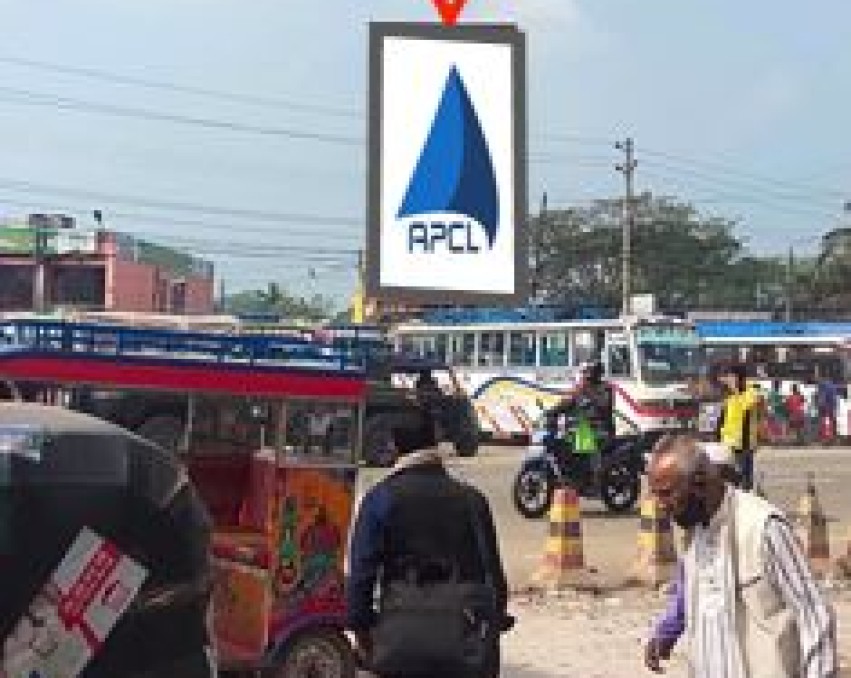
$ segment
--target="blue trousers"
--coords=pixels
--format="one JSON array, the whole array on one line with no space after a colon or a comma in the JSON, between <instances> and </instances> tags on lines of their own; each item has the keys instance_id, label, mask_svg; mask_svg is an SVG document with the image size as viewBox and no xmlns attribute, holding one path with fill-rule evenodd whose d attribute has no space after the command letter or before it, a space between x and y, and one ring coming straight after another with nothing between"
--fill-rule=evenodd
<instances>
[{"instance_id":1,"label":"blue trousers","mask_svg":"<svg viewBox=\"0 0 851 678\"><path fill-rule=\"evenodd\" d=\"M735 460L739 478L739 486L742 490L751 491L754 486L754 450L741 450L735 452Z\"/></svg>"}]
</instances>

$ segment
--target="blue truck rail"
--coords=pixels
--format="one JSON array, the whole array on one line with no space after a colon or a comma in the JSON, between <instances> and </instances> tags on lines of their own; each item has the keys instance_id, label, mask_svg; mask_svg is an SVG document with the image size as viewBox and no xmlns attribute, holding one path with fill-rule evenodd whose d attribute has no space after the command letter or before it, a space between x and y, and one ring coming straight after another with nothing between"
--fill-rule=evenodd
<instances>
[{"instance_id":1,"label":"blue truck rail","mask_svg":"<svg viewBox=\"0 0 851 678\"><path fill-rule=\"evenodd\" d=\"M365 357L357 350L303 338L256 335L235 335L219 333L141 328L107 324L15 319L0 322L0 352L21 351L52 354L125 358L141 358L249 366L259 366L362 373L365 368Z\"/></svg>"}]
</instances>

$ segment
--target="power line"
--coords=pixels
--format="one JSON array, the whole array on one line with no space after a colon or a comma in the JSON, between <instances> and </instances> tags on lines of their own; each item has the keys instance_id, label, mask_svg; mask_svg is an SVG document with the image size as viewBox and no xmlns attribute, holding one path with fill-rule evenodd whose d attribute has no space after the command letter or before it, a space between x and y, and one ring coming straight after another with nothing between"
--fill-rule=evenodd
<instances>
[{"instance_id":1,"label":"power line","mask_svg":"<svg viewBox=\"0 0 851 678\"><path fill-rule=\"evenodd\" d=\"M806 193L817 193L843 199L847 197L847 193L841 191L816 187L803 182L798 182L777 177L769 177L728 165L712 161L703 160L699 161L676 154L641 147L641 151L647 155L683 165L721 172L725 176L737 177L750 183L765 184L777 187L785 187L791 190L802 190Z\"/></svg>"},{"instance_id":2,"label":"power line","mask_svg":"<svg viewBox=\"0 0 851 678\"><path fill-rule=\"evenodd\" d=\"M0 100L7 103L39 106L79 112L178 124L220 131L255 134L299 140L306 140L346 146L359 146L363 144L363 138L342 135L248 124L233 121L166 113L145 109L107 104L47 93L43 93L14 87L0 86Z\"/></svg>"},{"instance_id":3,"label":"power line","mask_svg":"<svg viewBox=\"0 0 851 678\"><path fill-rule=\"evenodd\" d=\"M310 104L272 97L232 92L157 80L116 73L94 68L81 66L70 66L6 55L0 55L0 62L32 69L92 79L119 84L174 92L224 101L278 109L285 108L297 111L337 117L359 119L364 116L361 112L346 108L315 104Z\"/></svg>"},{"instance_id":4,"label":"power line","mask_svg":"<svg viewBox=\"0 0 851 678\"><path fill-rule=\"evenodd\" d=\"M815 205L810 200L806 201L799 197L780 195L769 192L763 194L749 193L744 188L745 193L741 194L745 202L771 207L780 210L825 219L834 219L838 215L827 209L820 209L815 207L805 207L806 204ZM736 184L731 184L722 180L688 170L669 168L655 164L648 160L646 164L651 165L652 169L644 173L646 176L670 182L681 186L686 183L721 186L723 188L737 188ZM692 175L684 178L682 174ZM734 202L730 198L727 202Z\"/></svg>"},{"instance_id":5,"label":"power line","mask_svg":"<svg viewBox=\"0 0 851 678\"><path fill-rule=\"evenodd\" d=\"M791 200L817 193L833 199L847 199L848 194L844 191L816 186L806 182L765 176L718 162L698 160L681 155L653 149L642 146L639 151L658 161L648 160L647 163L713 178L717 182L740 187L746 186L748 190L765 190L765 186L771 187L773 192ZM543 139L596 146L606 143L603 139L577 135L548 133L539 137ZM570 161L575 156L571 154L562 154L558 152L546 152L547 162L554 163L560 158Z\"/></svg>"},{"instance_id":6,"label":"power line","mask_svg":"<svg viewBox=\"0 0 851 678\"><path fill-rule=\"evenodd\" d=\"M286 213L244 208L237 208L206 205L192 202L178 201L100 192L16 179L0 176L0 187L15 191L69 197L101 203L110 203L180 212L201 213L219 216L250 219L260 221L285 222L294 222L315 225L339 225L362 226L363 220L349 217L298 213Z\"/></svg>"},{"instance_id":7,"label":"power line","mask_svg":"<svg viewBox=\"0 0 851 678\"><path fill-rule=\"evenodd\" d=\"M117 211L110 209L106 215L109 226L118 226L115 220L125 221L150 227L155 222L170 226L182 226L232 232L236 229L240 232L260 235L290 237L294 236L314 238L323 233L317 231L315 227L309 230L296 230L290 227L284 228L274 225L261 226L256 224L211 222L201 219L155 215L136 212ZM60 213L71 212L82 215L91 215L91 210L86 207L70 207L66 204L55 203L47 205L43 202L15 200L0 194L0 207L10 205L23 209L41 212L46 211ZM335 239L356 236L359 241L363 236L360 228L355 235L348 232L333 235Z\"/></svg>"},{"instance_id":8,"label":"power line","mask_svg":"<svg viewBox=\"0 0 851 678\"><path fill-rule=\"evenodd\" d=\"M86 66L71 66L9 55L0 55L0 62L20 67L150 89L163 90L239 103L280 108L353 119L363 119L364 114L353 109L317 104L310 104L272 97L225 91L116 73ZM7 92L27 98L22 103L36 103L36 98L49 99L38 103L107 114L144 117L148 119L206 126L216 129L305 138L351 144L362 143L362 139L249 125L231 121L211 120L108 105L11 88L6 88ZM698 161L683 155L642 147L644 154L697 167L710 168L722 172L727 176L737 176L753 182L817 192L839 198L847 197L842 191L811 187L804 183L759 175L724 163L704 160ZM598 146L610 146L611 139L577 134L544 132L536 137L544 140ZM537 159L530 157L533 162L556 162L554 157Z\"/></svg>"},{"instance_id":9,"label":"power line","mask_svg":"<svg viewBox=\"0 0 851 678\"><path fill-rule=\"evenodd\" d=\"M359 251L355 248L325 247L288 245L277 245L273 243L251 243L243 241L237 241L198 237L192 237L144 233L134 233L133 235L153 239L157 238L204 248L219 249L227 253L233 252L254 253L278 253L282 252L312 256L323 257L329 256L336 257L356 257Z\"/></svg>"}]
</instances>

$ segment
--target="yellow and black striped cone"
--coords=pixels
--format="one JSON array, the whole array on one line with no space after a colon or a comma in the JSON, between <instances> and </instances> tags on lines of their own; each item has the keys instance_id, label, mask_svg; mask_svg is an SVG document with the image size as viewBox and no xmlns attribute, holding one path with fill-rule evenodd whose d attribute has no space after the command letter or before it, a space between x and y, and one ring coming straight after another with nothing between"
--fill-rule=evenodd
<instances>
[{"instance_id":1,"label":"yellow and black striped cone","mask_svg":"<svg viewBox=\"0 0 851 678\"><path fill-rule=\"evenodd\" d=\"M836 563L836 574L840 577L846 579L851 579L851 531L849 531L848 536L846 540L845 553L837 558Z\"/></svg>"},{"instance_id":2,"label":"yellow and black striped cone","mask_svg":"<svg viewBox=\"0 0 851 678\"><path fill-rule=\"evenodd\" d=\"M641 509L637 561L629 579L630 583L656 588L672 580L675 574L677 559L672 522L670 516L660 508L658 503L651 493L645 492L641 500Z\"/></svg>"},{"instance_id":3,"label":"yellow and black striped cone","mask_svg":"<svg viewBox=\"0 0 851 678\"><path fill-rule=\"evenodd\" d=\"M555 589L567 588L581 584L585 572L585 568L579 496L574 489L568 487L555 489L552 506L549 515L549 532L542 564L535 578L536 584Z\"/></svg>"},{"instance_id":4,"label":"yellow and black striped cone","mask_svg":"<svg viewBox=\"0 0 851 678\"><path fill-rule=\"evenodd\" d=\"M797 522L796 533L815 573L820 576L826 575L830 570L830 552L827 519L818 497L814 480L812 474L809 475L806 493L799 500L796 516Z\"/></svg>"}]
</instances>

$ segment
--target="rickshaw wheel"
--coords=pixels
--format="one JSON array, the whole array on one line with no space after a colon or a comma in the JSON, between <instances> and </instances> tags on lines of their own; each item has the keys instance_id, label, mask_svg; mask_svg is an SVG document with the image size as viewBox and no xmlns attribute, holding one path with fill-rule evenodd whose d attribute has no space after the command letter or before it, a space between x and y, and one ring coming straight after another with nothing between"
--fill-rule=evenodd
<instances>
[{"instance_id":1,"label":"rickshaw wheel","mask_svg":"<svg viewBox=\"0 0 851 678\"><path fill-rule=\"evenodd\" d=\"M279 663L264 678L356 678L356 662L351 646L340 633L329 630L320 630L316 631L308 631L300 635L289 644Z\"/></svg>"}]
</instances>

